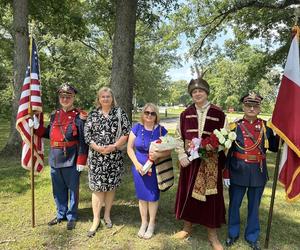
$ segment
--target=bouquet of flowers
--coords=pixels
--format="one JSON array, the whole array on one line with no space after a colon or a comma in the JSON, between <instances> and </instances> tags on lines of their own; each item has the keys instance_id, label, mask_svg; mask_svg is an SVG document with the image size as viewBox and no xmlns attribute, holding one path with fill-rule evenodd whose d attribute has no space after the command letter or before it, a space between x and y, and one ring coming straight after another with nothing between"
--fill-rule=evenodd
<instances>
[{"instance_id":1,"label":"bouquet of flowers","mask_svg":"<svg viewBox=\"0 0 300 250\"><path fill-rule=\"evenodd\" d=\"M213 132L213 134L215 134L218 139L219 143L219 151L230 148L234 140L236 140L237 136L236 133L232 131L228 131L227 129L223 128L220 130L215 129Z\"/></svg>"},{"instance_id":2,"label":"bouquet of flowers","mask_svg":"<svg viewBox=\"0 0 300 250\"><path fill-rule=\"evenodd\" d=\"M174 138L168 135L160 137L158 140L157 140L150 143L150 146L149 151L156 151L160 152L172 150L178 146L179 145L178 141ZM142 170L143 174L146 174L148 172L151 176L151 168L154 162L154 161L148 158L147 162L144 165Z\"/></svg>"},{"instance_id":3,"label":"bouquet of flowers","mask_svg":"<svg viewBox=\"0 0 300 250\"><path fill-rule=\"evenodd\" d=\"M189 146L188 150L190 155L188 159L191 161L195 159L200 158L206 159L207 157L208 152L207 150L207 146L210 145L211 149L210 151L214 152L217 151L217 152L225 149L229 149L231 147L232 143L236 138L236 134L235 132L231 132L224 128L220 130L215 129L212 134L204 139L200 138L193 138Z\"/></svg>"}]
</instances>

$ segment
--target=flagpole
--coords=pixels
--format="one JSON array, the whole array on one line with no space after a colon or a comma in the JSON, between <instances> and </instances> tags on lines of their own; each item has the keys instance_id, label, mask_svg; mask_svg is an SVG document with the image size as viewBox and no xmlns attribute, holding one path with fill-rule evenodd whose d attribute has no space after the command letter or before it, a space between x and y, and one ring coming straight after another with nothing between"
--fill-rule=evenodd
<instances>
[{"instance_id":1,"label":"flagpole","mask_svg":"<svg viewBox=\"0 0 300 250\"><path fill-rule=\"evenodd\" d=\"M31 102L31 93L29 96L29 110L30 118L28 118L32 120L32 125L30 128L31 141L30 142L31 162L31 198L32 204L31 208L32 212L32 226L34 229L35 225L35 194L34 175L34 135L33 118L33 114ZM30 74L29 72L30 84L30 93L31 91L31 81L32 53L32 34L30 31L30 40L29 51L30 53L29 62L30 70L29 68Z\"/></svg>"},{"instance_id":2,"label":"flagpole","mask_svg":"<svg viewBox=\"0 0 300 250\"><path fill-rule=\"evenodd\" d=\"M282 139L280 137L279 142L279 147L276 156L276 160L274 172L273 182L271 199L269 211L267 227L266 234L265 243L264 248L268 249L270 235L271 227L273 212L274 203L278 177L279 170L279 166L280 160Z\"/></svg>"}]
</instances>

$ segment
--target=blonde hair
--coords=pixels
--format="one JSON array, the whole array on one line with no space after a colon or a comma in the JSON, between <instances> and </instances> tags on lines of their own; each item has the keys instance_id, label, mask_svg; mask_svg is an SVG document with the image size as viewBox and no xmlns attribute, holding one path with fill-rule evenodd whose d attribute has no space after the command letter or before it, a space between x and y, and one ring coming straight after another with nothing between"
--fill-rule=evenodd
<instances>
[{"instance_id":1,"label":"blonde hair","mask_svg":"<svg viewBox=\"0 0 300 250\"><path fill-rule=\"evenodd\" d=\"M142 109L142 112L140 117L140 121L143 125L144 123L144 118L143 120L145 110L149 107L154 110L154 111L156 114L155 124L158 124L160 120L159 111L158 107L155 104L151 103L146 103Z\"/></svg>"},{"instance_id":2,"label":"blonde hair","mask_svg":"<svg viewBox=\"0 0 300 250\"><path fill-rule=\"evenodd\" d=\"M112 105L110 106L114 107L117 106L117 103L114 95L112 91L109 87L102 87L102 89L101 87L97 93L97 96L95 102L95 103L96 108L102 108L101 104L99 100L100 95L104 92L109 92L112 97Z\"/></svg>"}]
</instances>

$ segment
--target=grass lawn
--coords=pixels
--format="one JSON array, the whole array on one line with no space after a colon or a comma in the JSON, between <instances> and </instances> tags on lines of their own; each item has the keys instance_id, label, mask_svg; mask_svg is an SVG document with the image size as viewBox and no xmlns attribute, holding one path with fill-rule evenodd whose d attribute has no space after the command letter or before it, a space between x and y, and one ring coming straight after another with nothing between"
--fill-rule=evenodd
<instances>
[{"instance_id":1,"label":"grass lawn","mask_svg":"<svg viewBox=\"0 0 300 250\"><path fill-rule=\"evenodd\" d=\"M0 223L0 249L135 249L211 249L206 239L206 231L202 226L194 225L193 234L189 240L181 241L172 238L173 233L181 229L182 223L175 220L173 211L176 193L176 184L167 192L161 194L160 206L158 213L156 232L151 240L140 240L136 235L140 225L138 203L135 197L133 182L130 170L130 161L126 161L127 172L124 177L121 187L117 190L115 202L112 211L112 220L114 224L113 229L100 228L94 238L89 239L86 234L92 222L91 193L88 187L87 173L83 172L81 178L79 212L79 220L74 231L67 231L65 222L49 228L46 223L55 216L55 207L51 188L49 168L47 163L42 173L36 176L35 191L36 228L31 228L31 201L30 178L29 172L21 168L19 158L8 157L0 160L0 206L1 210ZM300 227L300 202L286 203L283 187L278 186L276 196L269 249L288 250L300 249L299 237ZM261 225L261 246L264 242L271 193L275 154L269 154L269 172L271 179L267 184L262 201L260 213ZM0 149L3 146L8 135L8 123L0 123ZM236 250L249 249L243 239L244 226L242 225L242 234L237 244L230 249ZM245 199L241 209L242 224L246 221L246 209L247 203ZM226 224L219 231L220 239L223 243L226 238ZM226 207L228 207L228 197L227 190L224 190ZM175 184L178 180L178 170L176 170L176 177ZM47 140L46 153L49 147ZM176 163L174 154L174 165Z\"/></svg>"}]
</instances>

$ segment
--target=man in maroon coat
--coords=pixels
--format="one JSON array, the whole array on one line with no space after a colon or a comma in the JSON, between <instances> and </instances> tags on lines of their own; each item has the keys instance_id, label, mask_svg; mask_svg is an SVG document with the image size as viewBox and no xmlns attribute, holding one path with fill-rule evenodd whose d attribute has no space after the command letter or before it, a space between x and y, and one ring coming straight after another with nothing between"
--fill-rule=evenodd
<instances>
[{"instance_id":1,"label":"man in maroon coat","mask_svg":"<svg viewBox=\"0 0 300 250\"><path fill-rule=\"evenodd\" d=\"M213 151L211 145L206 145L206 150L210 151L211 158L205 160L200 158L189 160L189 149L193 138L206 138L216 129L220 129L224 127L226 122L225 115L222 110L208 101L208 96L210 91L208 83L201 78L191 80L188 86L188 91L192 98L193 104L180 114L180 122L177 131L179 137L182 142L182 146L177 149L179 161L181 166L175 207L176 219L184 220L184 226L182 230L175 234L175 238L183 239L189 237L192 231L192 224L200 224L206 226L208 233L208 239L212 245L213 249L218 250L224 249L219 241L216 229L225 223L225 208L223 195L222 172L225 162L225 156L223 151L218 153Z\"/></svg>"}]
</instances>

